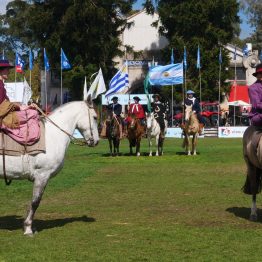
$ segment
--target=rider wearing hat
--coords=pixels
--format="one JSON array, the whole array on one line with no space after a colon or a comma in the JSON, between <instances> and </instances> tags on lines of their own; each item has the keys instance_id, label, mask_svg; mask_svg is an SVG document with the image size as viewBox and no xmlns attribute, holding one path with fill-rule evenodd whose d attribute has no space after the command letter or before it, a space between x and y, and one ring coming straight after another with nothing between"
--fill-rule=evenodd
<instances>
[{"instance_id":1,"label":"rider wearing hat","mask_svg":"<svg viewBox=\"0 0 262 262\"><path fill-rule=\"evenodd\" d=\"M130 104L130 106L128 110L128 116L126 120L128 122L130 122L130 118L129 116L133 114L139 119L141 124L144 124L145 115L144 110L141 104L139 104L140 99L141 100L138 96L134 96L136 97L133 97L134 103Z\"/></svg>"},{"instance_id":2,"label":"rider wearing hat","mask_svg":"<svg viewBox=\"0 0 262 262\"><path fill-rule=\"evenodd\" d=\"M114 119L111 117L115 117L117 120L119 124L120 130L120 137L122 138L123 121L121 116L122 110L122 105L118 103L118 97L114 96L111 100L113 102L108 105L107 106L107 118L103 125L102 130L100 135L103 137L106 137L106 130L107 124L112 123L110 122Z\"/></svg>"},{"instance_id":3,"label":"rider wearing hat","mask_svg":"<svg viewBox=\"0 0 262 262\"><path fill-rule=\"evenodd\" d=\"M248 90L251 104L252 104L252 108L250 113L249 116L251 120L251 124L255 126L262 126L262 64L258 64L256 67L256 71L252 74L257 78L257 81L250 86L249 86Z\"/></svg>"},{"instance_id":4,"label":"rider wearing hat","mask_svg":"<svg viewBox=\"0 0 262 262\"><path fill-rule=\"evenodd\" d=\"M192 105L192 109L195 114L196 114L199 121L200 135L204 126L204 121L200 113L201 111L200 104L198 100L194 97L195 92L191 90L186 91L187 97L185 100L185 105L189 106Z\"/></svg>"},{"instance_id":5,"label":"rider wearing hat","mask_svg":"<svg viewBox=\"0 0 262 262\"><path fill-rule=\"evenodd\" d=\"M160 101L161 98L159 94L154 94L152 97L154 100L152 104L152 108L154 115L154 117L158 123L160 127L161 133L161 137L164 138L165 136L165 130L166 126L165 122L167 110L166 106Z\"/></svg>"}]
</instances>

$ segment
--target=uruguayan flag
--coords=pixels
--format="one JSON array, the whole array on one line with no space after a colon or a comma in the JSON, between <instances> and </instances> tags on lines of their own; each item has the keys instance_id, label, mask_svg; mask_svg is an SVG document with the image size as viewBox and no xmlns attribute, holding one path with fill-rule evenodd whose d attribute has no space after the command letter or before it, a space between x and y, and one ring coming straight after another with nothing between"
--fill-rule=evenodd
<instances>
[{"instance_id":1,"label":"uruguayan flag","mask_svg":"<svg viewBox=\"0 0 262 262\"><path fill-rule=\"evenodd\" d=\"M150 85L158 85L162 86L171 85L183 84L183 63L179 63L177 64L171 64L164 66L157 66L150 69L149 74L149 79Z\"/></svg>"},{"instance_id":2,"label":"uruguayan flag","mask_svg":"<svg viewBox=\"0 0 262 262\"><path fill-rule=\"evenodd\" d=\"M118 93L124 94L127 92L129 84L128 74L128 70L127 61L122 68L122 69L117 72L111 80L109 84L109 90L105 93L105 97L112 96L110 95L116 94L120 94Z\"/></svg>"}]
</instances>

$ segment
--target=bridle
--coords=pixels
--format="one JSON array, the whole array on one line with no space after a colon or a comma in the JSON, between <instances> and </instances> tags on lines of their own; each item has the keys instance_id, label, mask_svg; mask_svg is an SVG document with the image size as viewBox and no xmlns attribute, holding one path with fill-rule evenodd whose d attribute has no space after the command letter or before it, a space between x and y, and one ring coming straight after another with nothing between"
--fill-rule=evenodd
<instances>
[{"instance_id":1,"label":"bridle","mask_svg":"<svg viewBox=\"0 0 262 262\"><path fill-rule=\"evenodd\" d=\"M35 106L36 108L45 118L46 119L55 126L61 131L67 135L69 135L68 136L73 144L82 146L87 144L91 144L91 146L94 142L94 137L92 128L91 123L91 119L90 110L94 108L95 107L88 105L86 102L86 104L88 108L89 126L91 137L87 139L84 138L84 141L80 142L79 140L57 125L54 121L49 118L47 114L43 112L43 110L36 105Z\"/></svg>"}]
</instances>

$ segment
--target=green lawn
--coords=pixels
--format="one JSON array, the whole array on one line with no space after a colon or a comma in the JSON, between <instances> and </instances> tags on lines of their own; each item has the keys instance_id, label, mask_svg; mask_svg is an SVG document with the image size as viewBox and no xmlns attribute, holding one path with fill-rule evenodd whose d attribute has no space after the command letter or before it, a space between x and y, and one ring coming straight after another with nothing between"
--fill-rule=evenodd
<instances>
[{"instance_id":1,"label":"green lawn","mask_svg":"<svg viewBox=\"0 0 262 262\"><path fill-rule=\"evenodd\" d=\"M248 221L251 199L240 191L245 179L245 166L242 155L241 139L199 139L198 156L185 156L181 147L182 139L166 139L163 157L149 157L145 155L148 149L145 139L141 147L142 157L128 156L128 148L127 141L121 141L122 156L109 158L107 141L102 140L96 148L88 148L71 145L67 154L64 168L58 176L50 181L36 215L34 225L38 232L33 238L23 236L22 224L32 192L32 184L26 181L15 181L7 188L1 179L0 192L0 261L200 261L261 261L260 250L262 231L262 211L258 211L259 219L257 223ZM261 207L260 197L257 206Z\"/></svg>"}]
</instances>

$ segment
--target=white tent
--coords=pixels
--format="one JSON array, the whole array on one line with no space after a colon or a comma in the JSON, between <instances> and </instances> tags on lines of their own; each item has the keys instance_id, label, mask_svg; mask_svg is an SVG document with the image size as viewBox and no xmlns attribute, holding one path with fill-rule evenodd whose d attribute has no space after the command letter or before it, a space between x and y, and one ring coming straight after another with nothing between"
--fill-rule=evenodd
<instances>
[{"instance_id":1,"label":"white tent","mask_svg":"<svg viewBox=\"0 0 262 262\"><path fill-rule=\"evenodd\" d=\"M244 101L240 100L236 100L236 101L229 102L228 105L231 106L251 106L251 104L247 103Z\"/></svg>"}]
</instances>

